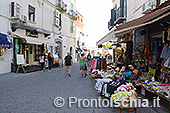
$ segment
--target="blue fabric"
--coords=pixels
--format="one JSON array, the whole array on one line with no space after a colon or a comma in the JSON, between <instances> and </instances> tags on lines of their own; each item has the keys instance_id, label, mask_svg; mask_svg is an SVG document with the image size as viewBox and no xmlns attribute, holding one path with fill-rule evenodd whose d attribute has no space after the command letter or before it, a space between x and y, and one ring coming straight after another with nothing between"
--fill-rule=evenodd
<instances>
[{"instance_id":1,"label":"blue fabric","mask_svg":"<svg viewBox=\"0 0 170 113\"><path fill-rule=\"evenodd\" d=\"M131 76L132 72L123 72L124 76L125 75Z\"/></svg>"},{"instance_id":2,"label":"blue fabric","mask_svg":"<svg viewBox=\"0 0 170 113\"><path fill-rule=\"evenodd\" d=\"M12 41L8 35L1 33L0 34L0 47L6 47L4 48L12 47Z\"/></svg>"},{"instance_id":3,"label":"blue fabric","mask_svg":"<svg viewBox=\"0 0 170 113\"><path fill-rule=\"evenodd\" d=\"M160 58L166 58L167 52L167 45L164 45L164 46L161 53Z\"/></svg>"},{"instance_id":4,"label":"blue fabric","mask_svg":"<svg viewBox=\"0 0 170 113\"><path fill-rule=\"evenodd\" d=\"M170 55L170 48L168 48L167 56L168 55Z\"/></svg>"}]
</instances>

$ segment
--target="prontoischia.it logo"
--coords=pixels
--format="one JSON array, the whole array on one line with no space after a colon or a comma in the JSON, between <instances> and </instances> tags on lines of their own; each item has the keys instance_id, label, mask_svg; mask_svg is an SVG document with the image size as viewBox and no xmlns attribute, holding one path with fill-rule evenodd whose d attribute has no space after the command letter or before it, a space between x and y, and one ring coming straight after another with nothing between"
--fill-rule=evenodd
<instances>
[{"instance_id":1,"label":"prontoischia.it logo","mask_svg":"<svg viewBox=\"0 0 170 113\"><path fill-rule=\"evenodd\" d=\"M149 105L149 100L147 99L141 99L139 96L138 99L135 99L131 97L128 99L119 100L117 99L113 100L112 98L108 99L103 99L100 97L97 99L78 99L75 97L68 97L67 102L68 100L68 107L70 108L73 106L71 105L76 105L78 108L83 107L87 108L89 107L93 108L96 107L94 108L110 107L121 107L119 106L126 107L160 107L159 103L160 99L159 97L154 97L153 100L153 105ZM66 101L64 98L60 97L56 97L54 100L54 103L55 107L60 108L64 106L65 105L65 101Z\"/></svg>"}]
</instances>

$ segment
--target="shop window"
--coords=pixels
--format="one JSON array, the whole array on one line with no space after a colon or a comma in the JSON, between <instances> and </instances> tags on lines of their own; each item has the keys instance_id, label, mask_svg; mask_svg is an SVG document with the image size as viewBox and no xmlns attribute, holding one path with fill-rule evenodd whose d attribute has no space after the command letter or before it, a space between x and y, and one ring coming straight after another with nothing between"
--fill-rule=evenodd
<instances>
[{"instance_id":1,"label":"shop window","mask_svg":"<svg viewBox=\"0 0 170 113\"><path fill-rule=\"evenodd\" d=\"M62 23L61 14L59 16L59 25L60 27Z\"/></svg>"},{"instance_id":2,"label":"shop window","mask_svg":"<svg viewBox=\"0 0 170 113\"><path fill-rule=\"evenodd\" d=\"M157 0L156 3L157 8L160 4L162 2L160 1L162 0Z\"/></svg>"},{"instance_id":3,"label":"shop window","mask_svg":"<svg viewBox=\"0 0 170 113\"><path fill-rule=\"evenodd\" d=\"M0 60L3 60L5 52L5 49L0 47Z\"/></svg>"},{"instance_id":4,"label":"shop window","mask_svg":"<svg viewBox=\"0 0 170 113\"><path fill-rule=\"evenodd\" d=\"M72 2L71 5L71 10L73 11L74 6Z\"/></svg>"},{"instance_id":5,"label":"shop window","mask_svg":"<svg viewBox=\"0 0 170 113\"><path fill-rule=\"evenodd\" d=\"M28 13L29 19L30 21L35 22L35 8L30 5L28 5Z\"/></svg>"},{"instance_id":6,"label":"shop window","mask_svg":"<svg viewBox=\"0 0 170 113\"><path fill-rule=\"evenodd\" d=\"M34 45L34 49L35 47L34 52L34 61L39 61L41 59L39 59L42 53L43 53L42 48L44 46L40 45Z\"/></svg>"},{"instance_id":7,"label":"shop window","mask_svg":"<svg viewBox=\"0 0 170 113\"><path fill-rule=\"evenodd\" d=\"M61 0L58 0L57 4L59 4L57 5L61 7Z\"/></svg>"}]
</instances>

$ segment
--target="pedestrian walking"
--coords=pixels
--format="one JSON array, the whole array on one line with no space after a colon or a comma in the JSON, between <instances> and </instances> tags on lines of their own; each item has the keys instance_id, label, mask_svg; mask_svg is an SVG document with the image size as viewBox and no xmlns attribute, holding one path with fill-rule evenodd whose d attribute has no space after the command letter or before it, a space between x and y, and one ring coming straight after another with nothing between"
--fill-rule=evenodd
<instances>
[{"instance_id":1,"label":"pedestrian walking","mask_svg":"<svg viewBox=\"0 0 170 113\"><path fill-rule=\"evenodd\" d=\"M71 78L71 66L73 66L73 64L72 57L71 57L69 52L67 52L67 55L64 59L64 65L66 68L66 75L69 75ZM68 70L69 68L69 72L68 74Z\"/></svg>"},{"instance_id":2,"label":"pedestrian walking","mask_svg":"<svg viewBox=\"0 0 170 113\"><path fill-rule=\"evenodd\" d=\"M51 72L51 67L53 60L52 54L49 52L48 55L48 64L49 70L47 71Z\"/></svg>"},{"instance_id":3,"label":"pedestrian walking","mask_svg":"<svg viewBox=\"0 0 170 113\"><path fill-rule=\"evenodd\" d=\"M86 70L87 72L86 65L86 60L85 55L86 54L82 53L79 61L80 65L81 75L81 79L83 76L83 70L84 72L84 77L88 76L87 75Z\"/></svg>"},{"instance_id":4,"label":"pedestrian walking","mask_svg":"<svg viewBox=\"0 0 170 113\"><path fill-rule=\"evenodd\" d=\"M87 58L87 66L90 66L91 61L91 57L90 53L88 53Z\"/></svg>"},{"instance_id":5,"label":"pedestrian walking","mask_svg":"<svg viewBox=\"0 0 170 113\"><path fill-rule=\"evenodd\" d=\"M48 67L48 62L47 58L48 54L48 51L43 50L45 51L43 52L44 58L44 67Z\"/></svg>"},{"instance_id":6,"label":"pedestrian walking","mask_svg":"<svg viewBox=\"0 0 170 113\"><path fill-rule=\"evenodd\" d=\"M45 66L44 68L45 62L44 56L43 53L40 57L41 70L43 72L45 70Z\"/></svg>"}]
</instances>

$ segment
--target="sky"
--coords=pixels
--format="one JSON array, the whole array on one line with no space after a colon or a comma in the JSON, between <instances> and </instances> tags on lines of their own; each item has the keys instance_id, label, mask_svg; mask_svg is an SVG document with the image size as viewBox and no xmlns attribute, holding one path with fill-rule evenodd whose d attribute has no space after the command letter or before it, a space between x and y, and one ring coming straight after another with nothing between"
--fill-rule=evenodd
<instances>
[{"instance_id":1,"label":"sky","mask_svg":"<svg viewBox=\"0 0 170 113\"><path fill-rule=\"evenodd\" d=\"M77 4L76 8L78 12L84 16L84 23L87 30L86 31L88 35L88 39L89 45L94 46L96 46L96 42L102 38L109 32L108 27L108 21L110 20L111 16L111 10L113 6L112 1L113 0L77 0Z\"/></svg>"}]
</instances>

